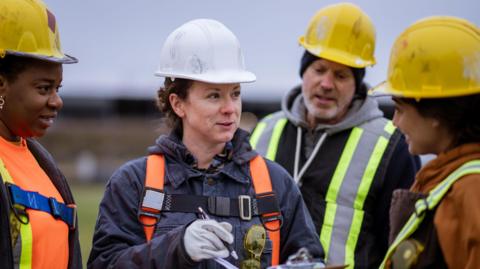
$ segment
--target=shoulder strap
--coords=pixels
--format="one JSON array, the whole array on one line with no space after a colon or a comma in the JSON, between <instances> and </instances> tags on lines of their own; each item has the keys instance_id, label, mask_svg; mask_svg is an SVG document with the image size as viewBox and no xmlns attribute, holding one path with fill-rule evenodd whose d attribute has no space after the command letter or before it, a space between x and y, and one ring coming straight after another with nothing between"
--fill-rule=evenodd
<instances>
[{"instance_id":1,"label":"shoulder strap","mask_svg":"<svg viewBox=\"0 0 480 269\"><path fill-rule=\"evenodd\" d=\"M428 197L418 200L415 204L415 210L401 230L389 248L380 268L385 268L386 261L390 258L397 246L415 232L422 222L425 216L425 211L434 209L440 202L455 182L464 176L470 174L480 174L480 160L473 160L464 164L453 172L433 189L429 193Z\"/></svg>"},{"instance_id":2,"label":"shoulder strap","mask_svg":"<svg viewBox=\"0 0 480 269\"><path fill-rule=\"evenodd\" d=\"M165 168L165 161L163 155L149 155L147 159L146 172L145 186L138 217L140 222L143 224L147 243L151 240L155 227L158 221L160 210L163 203L163 192Z\"/></svg>"},{"instance_id":3,"label":"shoulder strap","mask_svg":"<svg viewBox=\"0 0 480 269\"><path fill-rule=\"evenodd\" d=\"M165 195L163 191L165 170L165 160L163 155L149 155L147 159L145 186L138 217L143 226L147 242L152 238L155 226L159 219L159 214L162 208L163 202ZM271 197L275 198L272 188L269 172L264 159L259 155L250 161L250 169L253 183L257 198L261 199L267 197ZM267 230L272 241L272 265L279 265L280 243L280 228L282 224L281 213L278 212L263 214L261 217L262 221Z\"/></svg>"},{"instance_id":4,"label":"shoulder strap","mask_svg":"<svg viewBox=\"0 0 480 269\"><path fill-rule=\"evenodd\" d=\"M253 183L255 191L257 196L270 196L275 194L272 191L271 179L269 173L265 160L258 154L255 158L250 161L250 169ZM280 243L280 239L281 215L282 214L279 212L262 215L262 221L268 232L269 236L272 241L272 265L279 265Z\"/></svg>"}]
</instances>

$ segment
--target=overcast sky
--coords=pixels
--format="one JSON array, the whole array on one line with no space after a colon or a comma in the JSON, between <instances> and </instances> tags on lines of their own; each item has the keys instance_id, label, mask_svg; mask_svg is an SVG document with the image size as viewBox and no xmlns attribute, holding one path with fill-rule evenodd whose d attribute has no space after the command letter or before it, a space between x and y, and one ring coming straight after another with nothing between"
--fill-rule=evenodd
<instances>
[{"instance_id":1,"label":"overcast sky","mask_svg":"<svg viewBox=\"0 0 480 269\"><path fill-rule=\"evenodd\" d=\"M93 0L44 0L55 15L59 24L63 51L80 59L78 64L65 66L63 95L77 96L82 95L103 97L122 96L145 98L154 98L156 89L164 80L153 75L158 63L161 46L170 32L187 21L198 18L212 18L222 22L235 33L241 43L247 68L257 75L257 81L243 86L243 96L247 99L281 98L289 89L300 82L298 72L299 60L304 49L297 44L298 37L304 33L310 19L319 8L339 1L289 0L239 0L235 1L221 0ZM377 42L375 54L378 63L372 68L368 68L366 81L373 85L385 80L390 49L396 37L409 25L418 19L433 15L450 15L462 17L480 26L480 0L356 0L351 2L363 9L371 18L377 29Z\"/></svg>"}]
</instances>

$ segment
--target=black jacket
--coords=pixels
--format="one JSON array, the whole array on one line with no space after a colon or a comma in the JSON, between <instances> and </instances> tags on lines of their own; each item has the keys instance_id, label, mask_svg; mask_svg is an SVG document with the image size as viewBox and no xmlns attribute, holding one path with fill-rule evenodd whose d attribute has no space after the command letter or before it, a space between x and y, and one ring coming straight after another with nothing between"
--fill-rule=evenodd
<instances>
[{"instance_id":1,"label":"black jacket","mask_svg":"<svg viewBox=\"0 0 480 269\"><path fill-rule=\"evenodd\" d=\"M186 226L197 218L195 213L162 212L152 239L148 244L146 241L143 228L137 218L138 207L144 186L146 163L146 156L126 164L114 173L107 186L105 194L100 206L93 242L93 246L87 266L89 268L197 268L224 268L211 260L196 262L191 260L184 249L183 237ZM213 173L197 170L192 167L193 156L189 153L178 137L174 135L160 137L155 146L150 148L150 153L162 153L166 160L164 193L235 197L246 194L251 196L255 194L252 184L249 168L249 161L258 154L252 151L247 139L247 133L238 129L233 140L233 157L217 172ZM293 254L302 246L307 247L315 258L323 258L323 252L309 214L301 198L300 192L284 169L272 162L267 161L273 188L275 192L283 218L281 234L280 262L285 262L289 255ZM261 224L259 217L253 217L251 221L242 221L235 217L220 217L210 216L220 221L226 221L232 224L235 241L233 245L240 258L237 262L229 257L229 261L237 265L246 256L243 246L243 236L252 224ZM271 243L267 239L267 244L261 258L262 268L269 266L271 257Z\"/></svg>"}]
</instances>

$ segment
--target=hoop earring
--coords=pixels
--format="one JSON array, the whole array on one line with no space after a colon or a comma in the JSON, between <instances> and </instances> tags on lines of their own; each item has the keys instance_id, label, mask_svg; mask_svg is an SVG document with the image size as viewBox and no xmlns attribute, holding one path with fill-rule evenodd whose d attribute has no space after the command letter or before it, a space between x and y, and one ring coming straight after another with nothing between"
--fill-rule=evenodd
<instances>
[{"instance_id":1,"label":"hoop earring","mask_svg":"<svg viewBox=\"0 0 480 269\"><path fill-rule=\"evenodd\" d=\"M0 96L0 111L3 110L3 107L5 103L5 100L3 96Z\"/></svg>"}]
</instances>

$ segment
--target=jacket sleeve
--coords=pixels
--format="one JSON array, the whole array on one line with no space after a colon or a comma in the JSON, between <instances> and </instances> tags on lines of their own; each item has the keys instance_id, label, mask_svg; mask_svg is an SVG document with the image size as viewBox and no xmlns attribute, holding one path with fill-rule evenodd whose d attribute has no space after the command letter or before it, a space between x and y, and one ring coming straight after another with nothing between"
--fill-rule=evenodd
<instances>
[{"instance_id":1,"label":"jacket sleeve","mask_svg":"<svg viewBox=\"0 0 480 269\"><path fill-rule=\"evenodd\" d=\"M434 224L436 229L444 259L449 268L456 268L469 269L480 268L480 209L478 206L480 203L480 175L476 174L472 174L463 177L456 182L442 200L437 209L434 219Z\"/></svg>"},{"instance_id":2,"label":"jacket sleeve","mask_svg":"<svg viewBox=\"0 0 480 269\"><path fill-rule=\"evenodd\" d=\"M197 265L187 256L183 244L183 236L186 226L180 226L163 235L156 236L147 244L144 233L143 227L137 218L137 211L143 189L143 183L145 175L146 158L128 163L115 172L107 184L104 196L101 202L93 239L93 244L88 263L86 268L130 268L193 268Z\"/></svg>"},{"instance_id":3,"label":"jacket sleeve","mask_svg":"<svg viewBox=\"0 0 480 269\"><path fill-rule=\"evenodd\" d=\"M273 188L276 193L283 219L283 224L280 231L281 242L280 243L280 263L285 263L289 256L296 253L302 246L308 249L313 258L323 260L325 255L317 234L311 217L303 201L300 191L287 171L279 165L267 160Z\"/></svg>"},{"instance_id":4,"label":"jacket sleeve","mask_svg":"<svg viewBox=\"0 0 480 269\"><path fill-rule=\"evenodd\" d=\"M388 163L384 178L384 183L378 199L377 206L374 213L374 230L378 231L376 244L378 247L379 253L386 253L388 247L389 225L384 225L389 223L389 213L393 191L397 189L409 189L413 182L414 181L416 172L420 169L420 161L418 156L413 156L409 153L407 144L403 135L400 135L398 142L396 144Z\"/></svg>"}]
</instances>

